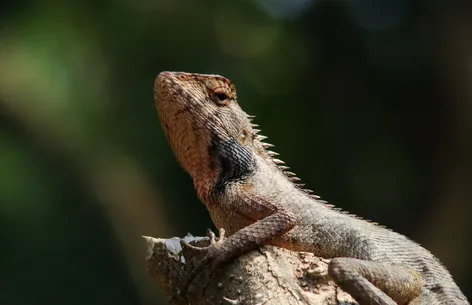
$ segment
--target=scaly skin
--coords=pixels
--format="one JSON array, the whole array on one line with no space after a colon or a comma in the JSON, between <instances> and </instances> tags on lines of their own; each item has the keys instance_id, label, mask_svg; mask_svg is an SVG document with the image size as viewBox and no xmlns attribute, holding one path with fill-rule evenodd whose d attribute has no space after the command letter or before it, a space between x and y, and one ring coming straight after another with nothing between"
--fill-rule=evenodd
<instances>
[{"instance_id":1,"label":"scaly skin","mask_svg":"<svg viewBox=\"0 0 472 305\"><path fill-rule=\"evenodd\" d=\"M180 72L161 72L155 81L155 94L156 105L165 134L179 162L192 178L199 197L207 207L216 226L225 229L229 236L208 247L206 256L194 272L193 277L209 264L214 269L222 263L265 244L283 247L291 250L311 252L320 257L332 258L329 268L329 274L339 286L349 293L361 304L469 304L445 267L428 251L402 235L334 208L302 188L294 174L288 171L269 149L272 145L262 142L266 138L259 135L250 117L238 106L235 87L229 80L221 76L184 73Z\"/></svg>"}]
</instances>

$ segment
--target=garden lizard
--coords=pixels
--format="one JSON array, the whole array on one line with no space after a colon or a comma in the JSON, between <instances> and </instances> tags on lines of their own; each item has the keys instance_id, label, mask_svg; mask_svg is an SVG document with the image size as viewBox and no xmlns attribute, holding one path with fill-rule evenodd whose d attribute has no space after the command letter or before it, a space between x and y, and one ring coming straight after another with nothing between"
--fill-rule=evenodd
<instances>
[{"instance_id":1,"label":"garden lizard","mask_svg":"<svg viewBox=\"0 0 472 305\"><path fill-rule=\"evenodd\" d=\"M216 227L221 228L219 240L211 233L211 244L205 249L206 255L194 271L192 277L206 267L211 267L213 271L222 263L266 244L278 246L297 251L311 252L318 256L331 259L328 269L329 276L344 290L349 293L361 304L469 304L447 269L429 251L402 235L377 224L364 220L340 210L326 203L299 184L299 179L278 159L253 122L253 117L246 114L238 104L235 85L223 76L175 72L162 72L157 77L154 90L156 106L164 132L180 164L192 177L198 196L206 206Z\"/></svg>"}]
</instances>

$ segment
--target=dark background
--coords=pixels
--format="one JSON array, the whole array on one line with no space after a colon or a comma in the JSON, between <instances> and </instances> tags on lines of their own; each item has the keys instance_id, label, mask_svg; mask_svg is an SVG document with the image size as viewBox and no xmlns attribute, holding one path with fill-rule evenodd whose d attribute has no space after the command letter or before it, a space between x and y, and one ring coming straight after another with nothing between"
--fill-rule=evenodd
<instances>
[{"instance_id":1,"label":"dark background","mask_svg":"<svg viewBox=\"0 0 472 305\"><path fill-rule=\"evenodd\" d=\"M178 166L162 133L153 102L153 82L159 71L168 70L221 74L232 80L238 88L239 102L247 112L254 115L278 153L316 194L336 205L409 236L431 250L447 266L466 295L472 296L471 256L472 148L472 10L468 2L387 0L340 1L303 0L215 1L176 0L66 1L39 0L3 2L0 7L0 304L165 304L165 299L145 271L145 246L141 234L160 237L183 236L189 231L200 236L212 225L206 209L196 198L190 177Z\"/></svg>"}]
</instances>

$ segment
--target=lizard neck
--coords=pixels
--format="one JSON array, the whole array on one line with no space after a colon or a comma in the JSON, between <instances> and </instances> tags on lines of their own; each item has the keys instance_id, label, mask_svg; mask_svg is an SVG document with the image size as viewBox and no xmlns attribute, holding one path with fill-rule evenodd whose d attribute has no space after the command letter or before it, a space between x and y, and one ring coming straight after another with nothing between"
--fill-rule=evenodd
<instances>
[{"instance_id":1,"label":"lizard neck","mask_svg":"<svg viewBox=\"0 0 472 305\"><path fill-rule=\"evenodd\" d=\"M211 156L207 154L200 154L201 157L196 160L194 158L193 162L189 163L185 166L185 170L189 173L192 178L194 186L196 190L198 196L202 202L206 205L211 204L213 190L218 178L218 170L214 166Z\"/></svg>"},{"instance_id":2,"label":"lizard neck","mask_svg":"<svg viewBox=\"0 0 472 305\"><path fill-rule=\"evenodd\" d=\"M203 203L208 206L215 202L213 194L214 186L217 179L217 175L210 171L206 172L208 173L201 172L195 176L193 176L194 187L195 187L198 196Z\"/></svg>"},{"instance_id":3,"label":"lizard neck","mask_svg":"<svg viewBox=\"0 0 472 305\"><path fill-rule=\"evenodd\" d=\"M228 186L237 183L244 183L254 176L259 166L257 157L253 149L244 145L235 139L231 138L225 139L214 137L208 151L208 157L202 162L198 164L199 168L193 173L194 184L197 190L198 195L205 204L210 205L217 202L217 198L226 193Z\"/></svg>"}]
</instances>

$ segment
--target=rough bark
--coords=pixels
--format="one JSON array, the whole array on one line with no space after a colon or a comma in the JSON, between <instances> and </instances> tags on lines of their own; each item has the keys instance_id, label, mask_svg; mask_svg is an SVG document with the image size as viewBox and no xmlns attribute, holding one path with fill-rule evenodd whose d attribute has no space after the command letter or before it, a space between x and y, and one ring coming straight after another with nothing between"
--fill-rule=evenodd
<instances>
[{"instance_id":1,"label":"rough bark","mask_svg":"<svg viewBox=\"0 0 472 305\"><path fill-rule=\"evenodd\" d=\"M270 246L266 246L235 259L211 275L209 270L205 270L202 275L196 278L187 295L183 298L179 294L179 290L198 261L202 260L203 254L181 246L181 239L200 246L209 244L207 238L188 236L182 239L178 238L163 239L148 237L144 237L148 244L148 271L160 287L164 289L166 293L175 304L319 304L323 305L342 304L356 304L351 297L335 285L329 278L327 274L327 265L329 261L315 256L311 253L295 252L280 248Z\"/></svg>"}]
</instances>

